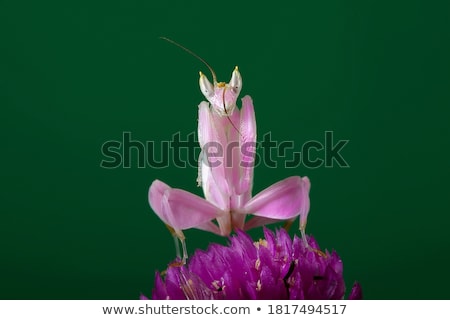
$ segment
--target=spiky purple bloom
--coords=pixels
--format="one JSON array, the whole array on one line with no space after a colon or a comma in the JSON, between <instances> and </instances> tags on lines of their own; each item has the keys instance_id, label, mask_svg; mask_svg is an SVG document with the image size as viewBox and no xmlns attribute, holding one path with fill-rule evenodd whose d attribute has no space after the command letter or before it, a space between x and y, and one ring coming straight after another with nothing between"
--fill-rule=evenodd
<instances>
[{"instance_id":1,"label":"spiky purple bloom","mask_svg":"<svg viewBox=\"0 0 450 320\"><path fill-rule=\"evenodd\" d=\"M157 271L155 279L155 285L152 295L152 299L173 299L177 300L192 299L265 299L269 300L282 299L315 299L319 300L334 299L343 299L345 292L345 283L343 277L343 265L342 261L336 252L322 252L313 237L308 237L308 245L300 238L295 235L293 241L283 228L273 233L265 227L264 232L265 239L255 242L244 232L238 231L236 235L231 237L229 246L224 246L212 243L206 251L197 250L184 266L176 262L169 265L164 278ZM348 299L361 299L363 294L359 285L355 282ZM144 295L140 299L147 299Z\"/></svg>"}]
</instances>

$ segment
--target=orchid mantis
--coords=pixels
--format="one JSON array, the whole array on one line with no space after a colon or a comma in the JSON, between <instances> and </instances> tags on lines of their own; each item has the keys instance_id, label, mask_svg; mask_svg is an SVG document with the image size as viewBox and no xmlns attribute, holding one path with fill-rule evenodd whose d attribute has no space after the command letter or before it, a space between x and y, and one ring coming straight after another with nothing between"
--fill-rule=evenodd
<instances>
[{"instance_id":1,"label":"orchid mantis","mask_svg":"<svg viewBox=\"0 0 450 320\"><path fill-rule=\"evenodd\" d=\"M215 73L205 61L190 51L182 47L205 63L212 73L213 83L201 72L199 82L201 91L207 100L200 103L198 111L198 136L200 147L198 184L203 188L204 198L181 189L172 188L161 181L155 180L149 188L149 202L152 209L167 226L172 233L182 244L183 256L183 264L188 258L183 230L194 228L214 233L218 235L227 236L235 229L245 230L282 220L292 220L300 216L300 230L306 242L305 229L310 203L309 198L310 182L307 177L293 176L276 183L252 197L253 176L256 147L256 121L252 99L248 96L243 97L241 110L237 107L236 102L242 87L242 77L236 66L229 82L217 82ZM215 152L218 148L226 152ZM254 215L250 219L246 219L249 214Z\"/></svg>"}]
</instances>

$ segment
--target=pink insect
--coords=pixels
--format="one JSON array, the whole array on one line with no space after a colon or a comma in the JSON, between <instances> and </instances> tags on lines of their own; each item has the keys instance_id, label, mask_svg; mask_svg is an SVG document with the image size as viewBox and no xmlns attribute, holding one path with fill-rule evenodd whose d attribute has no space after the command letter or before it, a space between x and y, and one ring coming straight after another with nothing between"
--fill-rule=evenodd
<instances>
[{"instance_id":1,"label":"pink insect","mask_svg":"<svg viewBox=\"0 0 450 320\"><path fill-rule=\"evenodd\" d=\"M173 188L156 179L151 185L149 191L149 202L152 209L167 226L175 238L178 256L181 257L178 245L178 240L182 243L182 264L188 257L183 230L194 228L214 233L218 235L227 236L235 229L246 230L282 220L293 221L298 215L300 219L300 231L305 242L305 230L310 204L309 198L310 182L307 177L293 176L280 181L253 196L252 195L254 163L256 148L256 122L252 99L248 96L242 97L242 107L238 109L236 102L242 87L242 78L236 66L229 82L217 82L216 76L212 68L202 59L190 50L167 38L163 38L187 51L203 62L213 74L213 84L200 72L199 84L201 91L207 100L200 103L198 113L198 139L202 150L200 154L197 183L203 188L204 198L181 189ZM248 219L247 215L254 215ZM223 152L217 152L220 148Z\"/></svg>"}]
</instances>

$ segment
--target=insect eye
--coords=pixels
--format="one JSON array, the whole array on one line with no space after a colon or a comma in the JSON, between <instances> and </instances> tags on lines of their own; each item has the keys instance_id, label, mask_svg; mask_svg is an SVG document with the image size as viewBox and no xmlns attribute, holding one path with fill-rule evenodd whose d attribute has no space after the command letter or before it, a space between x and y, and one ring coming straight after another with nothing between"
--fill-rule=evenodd
<instances>
[{"instance_id":1,"label":"insect eye","mask_svg":"<svg viewBox=\"0 0 450 320\"><path fill-rule=\"evenodd\" d=\"M213 86L204 74L200 72L200 77L199 82L200 88L203 94L206 98L209 98L213 96L214 94L214 88Z\"/></svg>"},{"instance_id":2,"label":"insect eye","mask_svg":"<svg viewBox=\"0 0 450 320\"><path fill-rule=\"evenodd\" d=\"M232 76L229 85L230 86L232 91L236 94L239 94L242 87L242 79L237 66L236 66L232 74Z\"/></svg>"}]
</instances>

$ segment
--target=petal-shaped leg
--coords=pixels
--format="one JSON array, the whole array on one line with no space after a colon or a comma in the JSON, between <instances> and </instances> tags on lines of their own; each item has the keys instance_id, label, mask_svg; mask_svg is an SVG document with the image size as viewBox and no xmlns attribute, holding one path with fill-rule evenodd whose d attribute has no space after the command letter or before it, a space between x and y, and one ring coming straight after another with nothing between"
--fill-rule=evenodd
<instances>
[{"instance_id":1,"label":"petal-shaped leg","mask_svg":"<svg viewBox=\"0 0 450 320\"><path fill-rule=\"evenodd\" d=\"M150 187L149 192L149 199L150 205L155 212L162 221L175 230L183 230L197 227L207 223L212 220L225 215L222 211L211 203L200 197L184 190L171 188L159 180L155 180Z\"/></svg>"},{"instance_id":2,"label":"petal-shaped leg","mask_svg":"<svg viewBox=\"0 0 450 320\"><path fill-rule=\"evenodd\" d=\"M234 169L240 171L240 177L241 177L237 192L239 194L247 194L250 198L253 182L254 160L255 162L257 132L255 114L252 100L250 96L245 96L242 100L242 108L240 112L240 143L241 163Z\"/></svg>"},{"instance_id":3,"label":"petal-shaped leg","mask_svg":"<svg viewBox=\"0 0 450 320\"><path fill-rule=\"evenodd\" d=\"M245 223L244 230L245 231L258 227L263 226L274 223L281 221L279 219L275 219L263 217L255 216L246 221Z\"/></svg>"},{"instance_id":4,"label":"petal-shaped leg","mask_svg":"<svg viewBox=\"0 0 450 320\"><path fill-rule=\"evenodd\" d=\"M304 177L302 178L303 184L302 193L301 198L303 199L307 199L307 200L303 202L299 215L300 215L300 229L302 232L304 237L304 231L306 228L307 219L310 208L310 204L309 195L311 185L308 177ZM306 237L303 238L306 239Z\"/></svg>"},{"instance_id":5,"label":"petal-shaped leg","mask_svg":"<svg viewBox=\"0 0 450 320\"><path fill-rule=\"evenodd\" d=\"M278 182L259 193L249 201L245 205L242 213L247 214L253 214L253 215L267 218L283 220L290 219L300 215L300 219L306 224L306 219L309 209L309 193L310 185L308 177L302 178L298 176L293 176Z\"/></svg>"},{"instance_id":6,"label":"petal-shaped leg","mask_svg":"<svg viewBox=\"0 0 450 320\"><path fill-rule=\"evenodd\" d=\"M229 198L223 189L223 180L221 180L225 178L217 177L219 176L214 174L221 170L214 171L209 165L199 161L200 170L201 170L202 187L204 195L207 200L215 205L219 208L224 211L229 211Z\"/></svg>"},{"instance_id":7,"label":"petal-shaped leg","mask_svg":"<svg viewBox=\"0 0 450 320\"><path fill-rule=\"evenodd\" d=\"M166 191L171 190L171 187L159 180L154 180L149 189L148 197L150 206L156 214L165 224L169 224L168 218L166 213L163 208L163 201L164 195Z\"/></svg>"},{"instance_id":8,"label":"petal-shaped leg","mask_svg":"<svg viewBox=\"0 0 450 320\"><path fill-rule=\"evenodd\" d=\"M224 156L227 145L225 131L220 122L216 120L211 113L208 103L202 102L199 106L199 113L198 134L200 147L202 148L201 157L199 163L200 169L198 181L201 182L206 199L214 204L223 210L227 210L229 206L229 198L230 190L227 182L224 162L225 158Z\"/></svg>"},{"instance_id":9,"label":"petal-shaped leg","mask_svg":"<svg viewBox=\"0 0 450 320\"><path fill-rule=\"evenodd\" d=\"M197 229L213 233L217 235L222 235L220 230L218 226L211 221L207 221L209 222L202 224L195 228Z\"/></svg>"},{"instance_id":10,"label":"petal-shaped leg","mask_svg":"<svg viewBox=\"0 0 450 320\"><path fill-rule=\"evenodd\" d=\"M182 230L194 228L224 215L223 211L218 208L214 205L206 200L198 196L184 190L178 189L172 189L166 192L163 199L163 207L165 208L170 225L175 229Z\"/></svg>"},{"instance_id":11,"label":"petal-shaped leg","mask_svg":"<svg viewBox=\"0 0 450 320\"><path fill-rule=\"evenodd\" d=\"M183 234L182 230L173 228L170 224L169 210L167 210L167 193L172 189L166 184L158 180L155 180L150 187L148 196L150 205L153 210L156 214L166 225L166 226L174 238L177 257L181 258L179 243L180 240L183 250L183 256L182 261L185 262L188 256L187 253L184 234Z\"/></svg>"},{"instance_id":12,"label":"petal-shaped leg","mask_svg":"<svg viewBox=\"0 0 450 320\"><path fill-rule=\"evenodd\" d=\"M235 191L239 183L241 173L239 169L241 160L240 143L240 109L234 108L231 114L223 116L211 111L211 116L217 130L219 130L225 134L224 155L224 169L225 175L229 188L230 194L236 193Z\"/></svg>"}]
</instances>

